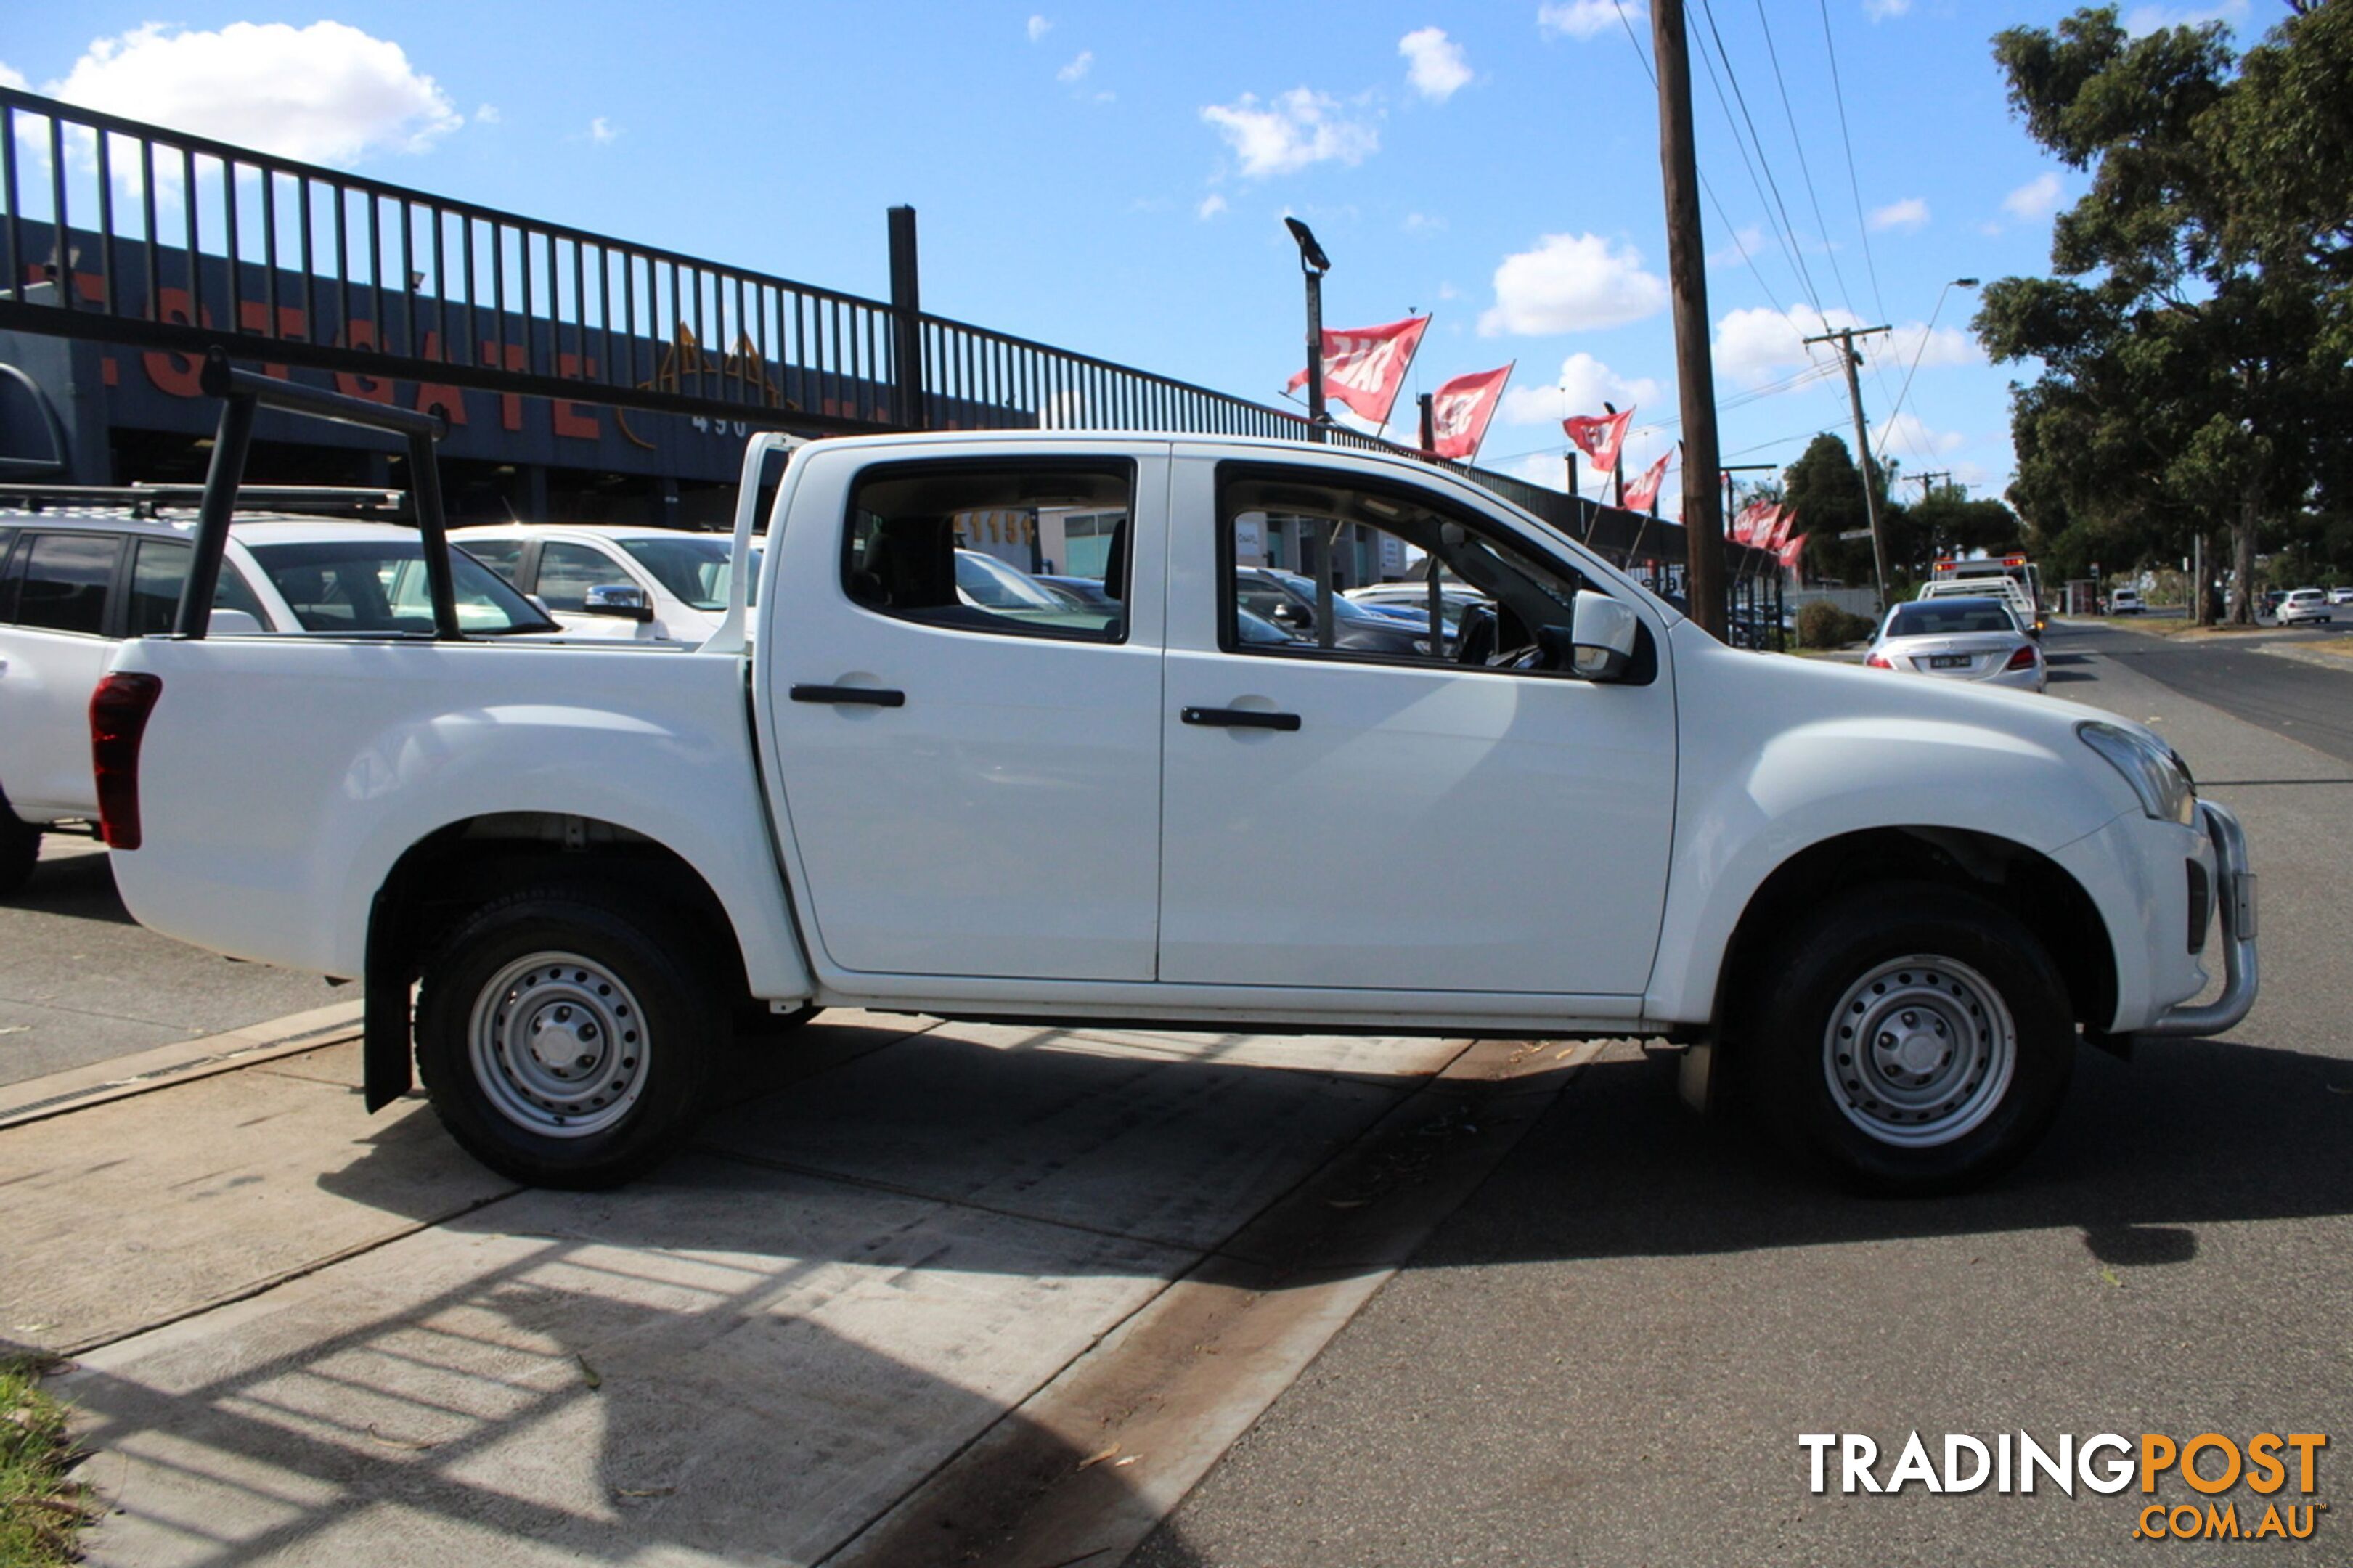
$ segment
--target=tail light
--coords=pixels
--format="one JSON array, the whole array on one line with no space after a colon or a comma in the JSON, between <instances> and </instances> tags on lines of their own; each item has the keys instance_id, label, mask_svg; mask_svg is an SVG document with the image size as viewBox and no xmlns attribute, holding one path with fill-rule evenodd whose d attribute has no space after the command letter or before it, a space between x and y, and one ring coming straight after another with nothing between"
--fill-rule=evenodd
<instances>
[{"instance_id":1,"label":"tail light","mask_svg":"<svg viewBox=\"0 0 2353 1568\"><path fill-rule=\"evenodd\" d=\"M1866 667L1886 669L1894 668L1884 654L1874 650L1867 655L1864 663Z\"/></svg>"},{"instance_id":2,"label":"tail light","mask_svg":"<svg viewBox=\"0 0 2353 1568\"><path fill-rule=\"evenodd\" d=\"M111 850L136 850L142 842L138 779L140 750L143 732L162 689L160 677L144 673L110 673L100 681L89 704L93 765L103 840Z\"/></svg>"},{"instance_id":3,"label":"tail light","mask_svg":"<svg viewBox=\"0 0 2353 1568\"><path fill-rule=\"evenodd\" d=\"M2004 668L2010 671L2028 669L2033 668L2036 662L2036 649L2029 643L2021 647L2011 655Z\"/></svg>"}]
</instances>

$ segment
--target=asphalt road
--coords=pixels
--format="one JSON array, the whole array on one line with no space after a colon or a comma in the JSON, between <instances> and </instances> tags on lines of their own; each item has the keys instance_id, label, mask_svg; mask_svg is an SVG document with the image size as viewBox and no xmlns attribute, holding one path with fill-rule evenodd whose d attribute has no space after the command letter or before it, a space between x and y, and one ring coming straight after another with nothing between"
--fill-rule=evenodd
<instances>
[{"instance_id":1,"label":"asphalt road","mask_svg":"<svg viewBox=\"0 0 2353 1568\"><path fill-rule=\"evenodd\" d=\"M2193 643L2138 635L2116 626L2061 629L2053 647L2080 646L2098 651L2176 690L2339 759L2353 763L2353 689L2348 689L2353 658L2346 658L2341 670L2284 656L2278 649L2340 640L2353 632L2353 607L2343 626L2253 634L2227 641L2202 639Z\"/></svg>"},{"instance_id":2,"label":"asphalt road","mask_svg":"<svg viewBox=\"0 0 2353 1568\"><path fill-rule=\"evenodd\" d=\"M355 994L352 988L330 989L320 977L258 964L238 963L159 935L135 924L116 894L106 852L87 840L53 836L44 842L42 859L27 887L0 903L0 1085L16 1082L327 1005Z\"/></svg>"},{"instance_id":3,"label":"asphalt road","mask_svg":"<svg viewBox=\"0 0 2353 1568\"><path fill-rule=\"evenodd\" d=\"M2348 1561L2353 1364L2353 1051L2341 1005L2352 978L2340 893L2353 868L2353 769L2293 741L2341 731L2353 704L2353 676L2254 652L2163 647L2126 632L2063 626L2052 634L2055 694L2158 723L2206 778L2295 778L2295 784L2210 787L2246 819L2263 876L2265 990L2255 1015L2226 1041L2164 1042L2126 1064L2085 1049L2055 1131L2023 1168L1989 1192L1939 1202L1864 1202L1810 1184L1740 1133L1704 1127L1672 1101L1666 1064L1621 1044L1588 1068L1515 1151L1257 1424L1133 1560L1139 1568L1367 1568L1371 1565L2071 1563L2244 1560L2255 1542L2154 1543L2132 1538L2144 1498L2088 1492L1864 1495L1813 1494L1799 1434L1864 1434L1880 1446L1882 1480L1914 1430L1941 1464L1944 1435L2030 1434L2045 1447L2101 1434L2328 1433L2317 1473L2317 1516L2313 1563ZM2194 688L2264 727L2252 730L2184 694ZM2168 1479L2154 1500L2208 1502Z\"/></svg>"}]
</instances>

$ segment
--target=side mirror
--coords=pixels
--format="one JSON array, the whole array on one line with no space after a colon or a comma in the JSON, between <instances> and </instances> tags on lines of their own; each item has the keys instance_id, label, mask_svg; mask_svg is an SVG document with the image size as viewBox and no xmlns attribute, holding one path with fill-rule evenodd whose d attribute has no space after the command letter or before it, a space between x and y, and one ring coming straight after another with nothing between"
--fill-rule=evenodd
<instances>
[{"instance_id":1,"label":"side mirror","mask_svg":"<svg viewBox=\"0 0 2353 1568\"><path fill-rule=\"evenodd\" d=\"M266 629L258 618L248 611L218 606L211 611L207 625L207 636L248 636L264 635Z\"/></svg>"},{"instance_id":2,"label":"side mirror","mask_svg":"<svg viewBox=\"0 0 2353 1568\"><path fill-rule=\"evenodd\" d=\"M646 590L635 585L620 584L606 584L588 587L584 597L583 610L586 614L629 619L642 624L649 622L655 617Z\"/></svg>"},{"instance_id":3,"label":"side mirror","mask_svg":"<svg viewBox=\"0 0 2353 1568\"><path fill-rule=\"evenodd\" d=\"M1303 630L1312 629L1314 622L1313 614L1307 607L1286 600L1274 605L1268 618L1279 625Z\"/></svg>"},{"instance_id":4,"label":"side mirror","mask_svg":"<svg viewBox=\"0 0 2353 1568\"><path fill-rule=\"evenodd\" d=\"M1566 659L1554 665L1588 681L1609 682L1622 679L1635 654L1639 634L1639 621L1630 607L1609 595L1581 589L1575 596L1566 650L1558 647L1560 627L1541 627L1538 645L1556 661L1565 651Z\"/></svg>"}]
</instances>

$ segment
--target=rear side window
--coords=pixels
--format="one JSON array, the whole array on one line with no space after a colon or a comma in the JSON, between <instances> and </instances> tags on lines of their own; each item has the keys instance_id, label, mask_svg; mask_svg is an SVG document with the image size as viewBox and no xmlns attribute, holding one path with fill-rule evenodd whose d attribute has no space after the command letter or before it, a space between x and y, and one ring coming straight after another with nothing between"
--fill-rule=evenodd
<instances>
[{"instance_id":1,"label":"rear side window","mask_svg":"<svg viewBox=\"0 0 2353 1568\"><path fill-rule=\"evenodd\" d=\"M93 534L36 534L29 536L21 566L16 568L16 602L13 618L17 626L97 636L103 632L108 595L121 556L123 540L119 536Z\"/></svg>"},{"instance_id":2,"label":"rear side window","mask_svg":"<svg viewBox=\"0 0 2353 1568\"><path fill-rule=\"evenodd\" d=\"M179 598L194 554L191 545L173 540L142 539L137 544L125 634L134 637L170 633L174 629ZM222 562L214 600L214 607L237 609L251 616L266 628L269 623L257 597L233 561Z\"/></svg>"},{"instance_id":3,"label":"rear side window","mask_svg":"<svg viewBox=\"0 0 2353 1568\"><path fill-rule=\"evenodd\" d=\"M511 584L515 583L523 541L512 539L474 539L459 533L452 537L452 542Z\"/></svg>"},{"instance_id":4,"label":"rear side window","mask_svg":"<svg viewBox=\"0 0 2353 1568\"><path fill-rule=\"evenodd\" d=\"M1134 485L1132 464L1050 460L1026 464L931 464L882 466L863 475L852 495L842 558L843 589L852 601L877 614L962 630L1116 643L1126 637L1129 582L1127 538ZM1068 565L1075 556L1087 568L1079 574L1102 581L1103 603L1075 604L1034 578L1049 558Z\"/></svg>"}]
</instances>

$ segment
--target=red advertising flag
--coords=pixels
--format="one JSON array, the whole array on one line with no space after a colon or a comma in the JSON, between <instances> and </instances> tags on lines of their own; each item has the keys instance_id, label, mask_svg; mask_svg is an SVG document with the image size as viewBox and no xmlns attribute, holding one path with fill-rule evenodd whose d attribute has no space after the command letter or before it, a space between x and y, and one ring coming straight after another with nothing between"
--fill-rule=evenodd
<instances>
[{"instance_id":1,"label":"red advertising flag","mask_svg":"<svg viewBox=\"0 0 2353 1568\"><path fill-rule=\"evenodd\" d=\"M1361 416L1385 426L1412 359L1430 319L1425 315L1372 328L1325 330L1322 335L1324 385L1326 398L1345 405ZM1309 374L1303 370L1291 378L1287 390L1295 391L1306 383Z\"/></svg>"},{"instance_id":2,"label":"red advertising flag","mask_svg":"<svg viewBox=\"0 0 2353 1568\"><path fill-rule=\"evenodd\" d=\"M1564 428L1570 440L1588 456L1598 471L1605 475L1615 473L1634 411L1631 407L1614 415L1573 416L1564 420Z\"/></svg>"},{"instance_id":3,"label":"red advertising flag","mask_svg":"<svg viewBox=\"0 0 2353 1568\"><path fill-rule=\"evenodd\" d=\"M1630 486L1626 493L1625 503L1628 508L1639 511L1652 511L1670 461L1671 453L1662 453L1635 484Z\"/></svg>"},{"instance_id":4,"label":"red advertising flag","mask_svg":"<svg viewBox=\"0 0 2353 1568\"><path fill-rule=\"evenodd\" d=\"M1496 370L1462 375L1444 383L1432 396L1431 410L1435 456L1467 460L1475 457L1514 367L1509 365Z\"/></svg>"},{"instance_id":5,"label":"red advertising flag","mask_svg":"<svg viewBox=\"0 0 2353 1568\"><path fill-rule=\"evenodd\" d=\"M1778 553L1780 563L1786 569L1796 569L1799 565L1805 544L1810 535L1798 534L1788 540L1779 547Z\"/></svg>"},{"instance_id":6,"label":"red advertising flag","mask_svg":"<svg viewBox=\"0 0 2353 1568\"><path fill-rule=\"evenodd\" d=\"M1778 550L1786 545L1796 522L1794 511L1788 509L1776 507L1773 524L1764 542L1763 547Z\"/></svg>"}]
</instances>

